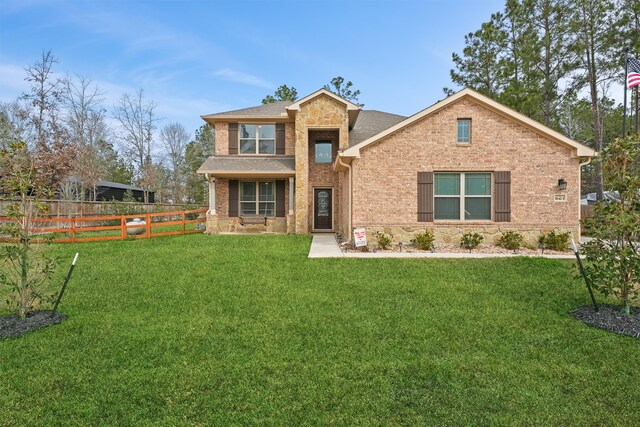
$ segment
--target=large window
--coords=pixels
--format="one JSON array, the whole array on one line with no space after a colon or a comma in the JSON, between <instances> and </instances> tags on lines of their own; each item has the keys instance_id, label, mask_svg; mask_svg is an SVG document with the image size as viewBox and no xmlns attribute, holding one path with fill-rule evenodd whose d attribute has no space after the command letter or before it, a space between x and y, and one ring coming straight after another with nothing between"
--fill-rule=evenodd
<instances>
[{"instance_id":1,"label":"large window","mask_svg":"<svg viewBox=\"0 0 640 427\"><path fill-rule=\"evenodd\" d=\"M457 119L457 142L460 144L469 144L471 141L471 119Z\"/></svg>"},{"instance_id":2,"label":"large window","mask_svg":"<svg viewBox=\"0 0 640 427\"><path fill-rule=\"evenodd\" d=\"M491 173L434 173L434 219L439 220L491 220Z\"/></svg>"},{"instance_id":3,"label":"large window","mask_svg":"<svg viewBox=\"0 0 640 427\"><path fill-rule=\"evenodd\" d=\"M319 140L315 142L315 163L332 163L332 142L328 140Z\"/></svg>"},{"instance_id":4,"label":"large window","mask_svg":"<svg viewBox=\"0 0 640 427\"><path fill-rule=\"evenodd\" d=\"M250 182L244 181L240 183L240 215L250 215L271 216L275 216L275 184L273 181L261 182Z\"/></svg>"},{"instance_id":5,"label":"large window","mask_svg":"<svg viewBox=\"0 0 640 427\"><path fill-rule=\"evenodd\" d=\"M275 125L261 124L263 125L249 124L240 124L239 129L240 154L275 154Z\"/></svg>"}]
</instances>

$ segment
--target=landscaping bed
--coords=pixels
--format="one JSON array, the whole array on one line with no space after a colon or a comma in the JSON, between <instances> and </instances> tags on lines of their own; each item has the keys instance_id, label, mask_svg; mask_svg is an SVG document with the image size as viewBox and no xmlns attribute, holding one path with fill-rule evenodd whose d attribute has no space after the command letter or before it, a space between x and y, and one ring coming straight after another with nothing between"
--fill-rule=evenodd
<instances>
[{"instance_id":1,"label":"landscaping bed","mask_svg":"<svg viewBox=\"0 0 640 427\"><path fill-rule=\"evenodd\" d=\"M366 252L395 253L403 252L408 253L428 253L432 252L439 253L467 253L490 254L508 254L528 256L553 255L573 255L572 251L543 250L527 248L523 247L519 249L517 253L512 250L506 249L498 245L482 243L471 251L462 247L458 244L441 244L435 245L434 250L421 250L409 244L403 246L401 250L397 244L388 249L382 249L374 247L370 247L365 249L361 248L355 249L349 245L341 244L341 250L346 253Z\"/></svg>"},{"instance_id":2,"label":"landscaping bed","mask_svg":"<svg viewBox=\"0 0 640 427\"><path fill-rule=\"evenodd\" d=\"M0 339L10 338L20 336L32 331L52 325L61 323L65 319L65 315L58 312L53 316L51 316L51 311L44 310L42 311L35 311L28 314L25 319L21 319L18 315L10 315L0 316Z\"/></svg>"},{"instance_id":3,"label":"landscaping bed","mask_svg":"<svg viewBox=\"0 0 640 427\"><path fill-rule=\"evenodd\" d=\"M596 312L592 305L587 305L577 309L573 312L576 318L591 326L640 339L640 309L632 307L630 315L622 313L619 306L605 305L599 305L599 311Z\"/></svg>"}]
</instances>

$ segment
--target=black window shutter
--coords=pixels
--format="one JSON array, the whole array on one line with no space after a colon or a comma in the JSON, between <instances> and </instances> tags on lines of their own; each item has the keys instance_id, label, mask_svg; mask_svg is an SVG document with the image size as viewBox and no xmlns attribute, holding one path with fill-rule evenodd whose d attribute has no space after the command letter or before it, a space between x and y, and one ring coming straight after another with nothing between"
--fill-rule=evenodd
<instances>
[{"instance_id":1,"label":"black window shutter","mask_svg":"<svg viewBox=\"0 0 640 427\"><path fill-rule=\"evenodd\" d=\"M229 193L228 202L229 200L228 215L230 217L238 217L239 197L239 180L229 180Z\"/></svg>"},{"instance_id":2,"label":"black window shutter","mask_svg":"<svg viewBox=\"0 0 640 427\"><path fill-rule=\"evenodd\" d=\"M417 180L418 198L418 222L433 222L433 172L418 172Z\"/></svg>"},{"instance_id":3,"label":"black window shutter","mask_svg":"<svg viewBox=\"0 0 640 427\"><path fill-rule=\"evenodd\" d=\"M285 217L285 180L276 180L276 194L275 192L276 199L276 217Z\"/></svg>"},{"instance_id":4,"label":"black window shutter","mask_svg":"<svg viewBox=\"0 0 640 427\"><path fill-rule=\"evenodd\" d=\"M495 181L495 200L494 204L495 208L494 217L495 222L511 222L511 196L510 192L511 180L511 171L501 171L499 172L495 172L494 183Z\"/></svg>"},{"instance_id":5,"label":"black window shutter","mask_svg":"<svg viewBox=\"0 0 640 427\"><path fill-rule=\"evenodd\" d=\"M277 124L276 125L276 152L274 152L278 155L284 155L285 153L285 124L283 123L279 123Z\"/></svg>"},{"instance_id":6,"label":"black window shutter","mask_svg":"<svg viewBox=\"0 0 640 427\"><path fill-rule=\"evenodd\" d=\"M238 123L228 123L228 154L233 155L238 154Z\"/></svg>"}]
</instances>

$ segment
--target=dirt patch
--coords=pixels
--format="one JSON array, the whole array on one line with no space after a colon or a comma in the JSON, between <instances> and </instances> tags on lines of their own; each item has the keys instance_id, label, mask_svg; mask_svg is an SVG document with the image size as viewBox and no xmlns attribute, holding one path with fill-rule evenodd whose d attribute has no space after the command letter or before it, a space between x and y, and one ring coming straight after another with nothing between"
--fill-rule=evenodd
<instances>
[{"instance_id":1,"label":"dirt patch","mask_svg":"<svg viewBox=\"0 0 640 427\"><path fill-rule=\"evenodd\" d=\"M18 315L0 316L0 339L4 339L23 335L27 333L47 326L61 323L67 317L63 314L57 313L51 318L51 311L35 311L27 315L26 319L20 319Z\"/></svg>"},{"instance_id":2,"label":"dirt patch","mask_svg":"<svg viewBox=\"0 0 640 427\"><path fill-rule=\"evenodd\" d=\"M597 313L592 305L577 308L573 313L576 318L591 326L640 339L640 308L631 308L631 314L625 314L621 312L619 306L604 305L600 305Z\"/></svg>"}]
</instances>

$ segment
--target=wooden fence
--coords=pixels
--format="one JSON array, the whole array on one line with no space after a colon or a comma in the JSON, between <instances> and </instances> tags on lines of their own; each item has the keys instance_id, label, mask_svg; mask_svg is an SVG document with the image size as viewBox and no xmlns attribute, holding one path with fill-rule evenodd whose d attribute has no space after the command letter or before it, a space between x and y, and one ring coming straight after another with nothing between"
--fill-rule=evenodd
<instances>
[{"instance_id":1,"label":"wooden fence","mask_svg":"<svg viewBox=\"0 0 640 427\"><path fill-rule=\"evenodd\" d=\"M127 215L130 213L139 213L143 214L147 213L170 212L188 208L188 206L178 204L158 203L127 202L117 201L73 201L54 199L42 199L41 202L45 204L47 213L46 216L50 218L65 218L106 215ZM0 198L0 216L2 216L7 206L14 202L10 200Z\"/></svg>"},{"instance_id":2,"label":"wooden fence","mask_svg":"<svg viewBox=\"0 0 640 427\"><path fill-rule=\"evenodd\" d=\"M31 228L34 234L49 235L53 242L66 243L132 239L196 233L204 232L204 227L198 227L197 224L206 222L206 208L191 210L140 214L99 216L76 218L37 218L33 223L40 226ZM144 220L145 224L127 224L128 220L139 218ZM143 234L128 234L127 229L144 229ZM10 218L0 217L0 222L12 221ZM9 241L9 238L0 238L3 241ZM33 239L44 241L44 239ZM187 219L194 216L194 219Z\"/></svg>"}]
</instances>

